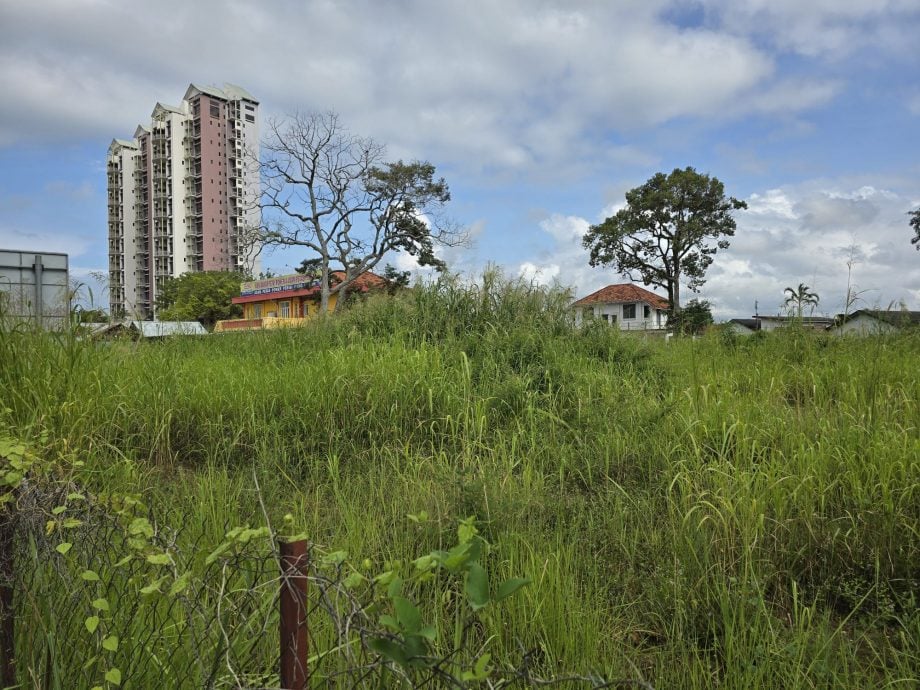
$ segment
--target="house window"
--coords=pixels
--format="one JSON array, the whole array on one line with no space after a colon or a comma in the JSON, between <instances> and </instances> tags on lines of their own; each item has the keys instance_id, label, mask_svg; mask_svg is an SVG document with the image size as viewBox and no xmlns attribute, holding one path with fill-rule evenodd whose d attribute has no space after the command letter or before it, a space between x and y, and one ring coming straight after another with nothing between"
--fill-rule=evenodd
<instances>
[{"instance_id":1,"label":"house window","mask_svg":"<svg viewBox=\"0 0 920 690\"><path fill-rule=\"evenodd\" d=\"M623 304L623 318L624 320L636 318L636 304Z\"/></svg>"},{"instance_id":2,"label":"house window","mask_svg":"<svg viewBox=\"0 0 920 690\"><path fill-rule=\"evenodd\" d=\"M253 318L258 319L262 318L262 304L253 304Z\"/></svg>"},{"instance_id":3,"label":"house window","mask_svg":"<svg viewBox=\"0 0 920 690\"><path fill-rule=\"evenodd\" d=\"M594 316L594 311L592 307L585 307L582 312L583 318L588 319L592 319Z\"/></svg>"},{"instance_id":4,"label":"house window","mask_svg":"<svg viewBox=\"0 0 920 690\"><path fill-rule=\"evenodd\" d=\"M609 321L611 325L615 325L617 322L617 315L615 314L611 314L610 317L610 321Z\"/></svg>"},{"instance_id":5,"label":"house window","mask_svg":"<svg viewBox=\"0 0 920 690\"><path fill-rule=\"evenodd\" d=\"M280 313L282 318L290 318L290 301L283 301L279 303Z\"/></svg>"},{"instance_id":6,"label":"house window","mask_svg":"<svg viewBox=\"0 0 920 690\"><path fill-rule=\"evenodd\" d=\"M644 311L644 318L647 319L650 317L650 312L651 310L649 305L644 305L643 309Z\"/></svg>"}]
</instances>

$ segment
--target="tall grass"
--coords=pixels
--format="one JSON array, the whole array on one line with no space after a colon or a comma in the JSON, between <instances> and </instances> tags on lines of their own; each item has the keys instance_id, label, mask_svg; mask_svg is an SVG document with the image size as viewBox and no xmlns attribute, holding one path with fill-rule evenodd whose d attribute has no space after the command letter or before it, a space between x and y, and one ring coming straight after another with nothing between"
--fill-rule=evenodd
<instances>
[{"instance_id":1,"label":"tall grass","mask_svg":"<svg viewBox=\"0 0 920 690\"><path fill-rule=\"evenodd\" d=\"M260 520L254 477L274 519L290 511L315 541L379 562L407 560L446 543L457 520L476 514L499 573L530 576L534 584L485 619L495 659L512 659L522 645L539 648L543 668L598 669L617 677L644 677L659 687L906 687L917 678L920 625L916 594L920 587L920 338L915 334L843 340L790 331L747 340L714 337L666 343L627 337L605 327L573 328L566 309L570 296L489 275L475 288L447 279L389 298L370 299L338 317L297 330L144 343L93 344L65 337L0 330L1 422L34 439L48 433L45 451L82 457L99 489L137 491L169 519L219 539L226 525ZM446 603L434 595L422 605L447 618ZM421 528L405 518L424 509L433 520Z\"/></svg>"}]
</instances>

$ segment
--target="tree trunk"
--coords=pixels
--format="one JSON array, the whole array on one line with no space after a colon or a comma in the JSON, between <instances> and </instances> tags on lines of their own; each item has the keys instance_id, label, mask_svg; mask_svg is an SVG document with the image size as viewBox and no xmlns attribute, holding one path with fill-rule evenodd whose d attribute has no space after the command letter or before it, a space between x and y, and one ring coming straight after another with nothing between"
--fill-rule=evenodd
<instances>
[{"instance_id":1,"label":"tree trunk","mask_svg":"<svg viewBox=\"0 0 920 690\"><path fill-rule=\"evenodd\" d=\"M347 300L349 284L352 279L352 270L350 267L346 267L345 276L342 287L340 288L334 311L338 313L339 307L344 308L344 305Z\"/></svg>"},{"instance_id":2,"label":"tree trunk","mask_svg":"<svg viewBox=\"0 0 920 690\"><path fill-rule=\"evenodd\" d=\"M328 312L329 297L330 293L329 280L330 271L329 273L328 261L323 262L320 285L321 289L321 298L320 300L319 315L324 318Z\"/></svg>"}]
</instances>

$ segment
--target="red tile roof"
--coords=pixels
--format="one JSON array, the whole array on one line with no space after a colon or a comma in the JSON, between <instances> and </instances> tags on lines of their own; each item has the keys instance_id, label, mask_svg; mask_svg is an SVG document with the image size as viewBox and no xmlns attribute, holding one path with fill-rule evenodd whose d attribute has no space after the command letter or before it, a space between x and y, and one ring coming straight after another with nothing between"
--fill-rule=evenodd
<instances>
[{"instance_id":1,"label":"red tile roof","mask_svg":"<svg viewBox=\"0 0 920 690\"><path fill-rule=\"evenodd\" d=\"M666 299L650 291L632 284L617 284L607 286L575 302L572 306L585 306L598 303L622 303L645 302L657 309L665 310L669 309L669 304Z\"/></svg>"},{"instance_id":2,"label":"red tile roof","mask_svg":"<svg viewBox=\"0 0 920 690\"><path fill-rule=\"evenodd\" d=\"M313 287L292 289L270 293L240 296L232 298L232 303L240 304L297 297L306 297L321 294L319 285ZM352 292L366 292L387 287L387 280L367 270L358 276L351 284L348 289ZM331 282L333 286L343 280L345 275L344 271L331 271Z\"/></svg>"}]
</instances>

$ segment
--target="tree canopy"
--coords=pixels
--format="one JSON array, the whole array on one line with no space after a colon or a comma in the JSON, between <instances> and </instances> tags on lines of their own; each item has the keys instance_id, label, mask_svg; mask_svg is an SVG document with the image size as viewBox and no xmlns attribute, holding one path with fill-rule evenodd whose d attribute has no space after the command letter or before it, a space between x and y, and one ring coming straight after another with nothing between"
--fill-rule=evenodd
<instances>
[{"instance_id":1,"label":"tree canopy","mask_svg":"<svg viewBox=\"0 0 920 690\"><path fill-rule=\"evenodd\" d=\"M799 318L803 317L803 311L805 306L810 306L813 311L818 305L820 298L818 294L810 290L810 287L801 282L797 288L790 287L786 287L783 293L787 295L784 304L794 310L793 314Z\"/></svg>"},{"instance_id":2,"label":"tree canopy","mask_svg":"<svg viewBox=\"0 0 920 690\"><path fill-rule=\"evenodd\" d=\"M197 320L210 331L218 320L238 318L242 315L242 307L232 304L232 298L240 295L240 283L247 278L239 273L220 271L205 271L207 272L187 273L179 277L166 280L159 289L156 299L157 319L165 321L173 320L180 321Z\"/></svg>"},{"instance_id":3,"label":"tree canopy","mask_svg":"<svg viewBox=\"0 0 920 690\"><path fill-rule=\"evenodd\" d=\"M362 273L372 269L390 252L403 251L415 257L420 264L444 268L444 264L435 254L436 245L457 245L466 238L441 214L451 195L446 181L435 174L435 166L425 161L385 162L385 148L373 140L349 134L334 113L309 113L269 122L267 139L262 143L263 159L259 162L264 190L262 199L263 227L256 229L253 240L265 246L294 246L309 249L316 259L321 291L320 313L326 313L330 294L340 293L337 305L344 303L350 285ZM329 279L333 269L345 271L340 283Z\"/></svg>"},{"instance_id":4,"label":"tree canopy","mask_svg":"<svg viewBox=\"0 0 920 690\"><path fill-rule=\"evenodd\" d=\"M736 223L730 211L747 208L746 202L725 195L723 183L716 178L687 167L668 174L657 173L644 184L625 193L627 206L599 224L591 226L583 240L585 248L590 250L590 266L610 266L634 281L639 280L646 285L657 285L667 290L672 315L680 311L680 284L683 279L693 292L705 283L705 273L718 249L728 248L728 237L735 235Z\"/></svg>"},{"instance_id":5,"label":"tree canopy","mask_svg":"<svg viewBox=\"0 0 920 690\"><path fill-rule=\"evenodd\" d=\"M706 300L699 300L694 298L690 300L686 306L672 317L668 322L668 326L673 332L694 335L702 333L706 328L714 323L710 302Z\"/></svg>"},{"instance_id":6,"label":"tree canopy","mask_svg":"<svg viewBox=\"0 0 920 690\"><path fill-rule=\"evenodd\" d=\"M909 214L911 218L910 224L914 231L915 235L911 240L912 244L916 245L916 249L920 252L920 209L918 209Z\"/></svg>"}]
</instances>

